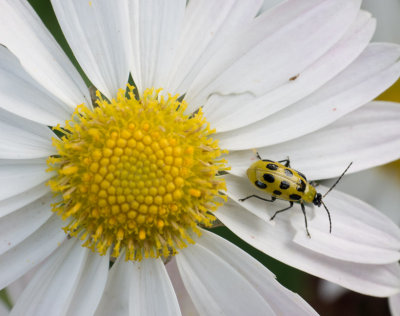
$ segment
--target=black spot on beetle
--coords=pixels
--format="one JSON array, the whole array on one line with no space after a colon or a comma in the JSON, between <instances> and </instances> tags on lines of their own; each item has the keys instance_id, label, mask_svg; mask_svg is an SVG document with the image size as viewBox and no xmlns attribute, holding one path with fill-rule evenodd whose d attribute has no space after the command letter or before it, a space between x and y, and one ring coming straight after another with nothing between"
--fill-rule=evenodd
<instances>
[{"instance_id":1,"label":"black spot on beetle","mask_svg":"<svg viewBox=\"0 0 400 316\"><path fill-rule=\"evenodd\" d=\"M296 191L303 192L304 192L306 187L306 183L301 179L300 178L300 182L296 189L298 190Z\"/></svg>"},{"instance_id":2,"label":"black spot on beetle","mask_svg":"<svg viewBox=\"0 0 400 316\"><path fill-rule=\"evenodd\" d=\"M255 184L258 188L263 189L267 188L267 185L264 183L258 180L257 181L256 179Z\"/></svg>"},{"instance_id":3,"label":"black spot on beetle","mask_svg":"<svg viewBox=\"0 0 400 316\"><path fill-rule=\"evenodd\" d=\"M300 200L301 198L301 196L296 194L291 194L289 197L290 199L295 200Z\"/></svg>"},{"instance_id":4,"label":"black spot on beetle","mask_svg":"<svg viewBox=\"0 0 400 316\"><path fill-rule=\"evenodd\" d=\"M270 170L277 170L278 168L279 167L275 164L273 163L269 163L271 164L267 164L266 167L267 168Z\"/></svg>"},{"instance_id":5,"label":"black spot on beetle","mask_svg":"<svg viewBox=\"0 0 400 316\"><path fill-rule=\"evenodd\" d=\"M290 187L290 183L286 181L282 181L280 184L280 188L284 190L288 189Z\"/></svg>"},{"instance_id":6,"label":"black spot on beetle","mask_svg":"<svg viewBox=\"0 0 400 316\"><path fill-rule=\"evenodd\" d=\"M289 169L284 169L284 172L286 176L291 177L293 176L293 172Z\"/></svg>"},{"instance_id":7,"label":"black spot on beetle","mask_svg":"<svg viewBox=\"0 0 400 316\"><path fill-rule=\"evenodd\" d=\"M273 194L278 195L278 196L282 194L282 192L278 190L274 190L273 193Z\"/></svg>"},{"instance_id":8,"label":"black spot on beetle","mask_svg":"<svg viewBox=\"0 0 400 316\"><path fill-rule=\"evenodd\" d=\"M275 180L274 176L271 174L265 173L263 176L264 180L270 183L273 183Z\"/></svg>"}]
</instances>

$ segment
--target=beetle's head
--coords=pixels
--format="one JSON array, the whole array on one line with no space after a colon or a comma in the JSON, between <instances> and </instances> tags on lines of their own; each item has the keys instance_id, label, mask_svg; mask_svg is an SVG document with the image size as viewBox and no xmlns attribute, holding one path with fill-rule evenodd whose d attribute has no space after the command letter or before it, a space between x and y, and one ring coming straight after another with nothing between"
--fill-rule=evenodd
<instances>
[{"instance_id":1,"label":"beetle's head","mask_svg":"<svg viewBox=\"0 0 400 316\"><path fill-rule=\"evenodd\" d=\"M322 202L322 195L321 193L317 193L314 198L313 203L315 205L319 207L321 206Z\"/></svg>"}]
</instances>

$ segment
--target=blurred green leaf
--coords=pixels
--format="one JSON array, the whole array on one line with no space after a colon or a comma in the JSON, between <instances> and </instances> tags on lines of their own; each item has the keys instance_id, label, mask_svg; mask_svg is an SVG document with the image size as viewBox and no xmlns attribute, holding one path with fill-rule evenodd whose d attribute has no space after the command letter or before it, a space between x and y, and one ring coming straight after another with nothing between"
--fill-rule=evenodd
<instances>
[{"instance_id":1,"label":"blurred green leaf","mask_svg":"<svg viewBox=\"0 0 400 316\"><path fill-rule=\"evenodd\" d=\"M7 306L7 308L11 310L12 306L12 303L8 294L6 288L2 290L0 290L0 300L4 302L3 303Z\"/></svg>"}]
</instances>

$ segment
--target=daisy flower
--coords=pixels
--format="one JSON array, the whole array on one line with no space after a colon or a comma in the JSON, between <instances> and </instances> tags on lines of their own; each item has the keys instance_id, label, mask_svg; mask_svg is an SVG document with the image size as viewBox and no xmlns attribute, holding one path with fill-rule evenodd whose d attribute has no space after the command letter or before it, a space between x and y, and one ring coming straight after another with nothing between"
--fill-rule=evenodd
<instances>
[{"instance_id":1,"label":"daisy flower","mask_svg":"<svg viewBox=\"0 0 400 316\"><path fill-rule=\"evenodd\" d=\"M292 211L271 222L269 218L284 202L267 205L258 201L239 199L255 192L244 171L256 159L253 150L270 159L281 160L289 156L293 165L313 179L337 177L349 161L354 161L353 172L398 158L400 109L396 104L367 103L398 79L400 47L392 44L369 44L375 25L374 19L360 8L360 0L332 0L288 1L260 15L261 0L243 1L239 0L107 1L53 0L52 5L64 34L79 64L98 92L92 97L79 74L28 4L22 0L3 0L0 5L0 108L0 182L0 229L1 233L0 270L0 289L38 265L38 270L16 304L11 314L124 315L180 315L179 302L164 263L171 259L198 314L316 314L303 300L277 283L269 271L243 251L203 228L211 227L217 218L243 239L264 252L292 266L366 294L386 296L400 291L399 251L400 231L392 222L369 205L335 190L325 200L332 213L334 229L330 235L324 214L307 206L311 239L306 236L301 212Z\"/></svg>"}]
</instances>

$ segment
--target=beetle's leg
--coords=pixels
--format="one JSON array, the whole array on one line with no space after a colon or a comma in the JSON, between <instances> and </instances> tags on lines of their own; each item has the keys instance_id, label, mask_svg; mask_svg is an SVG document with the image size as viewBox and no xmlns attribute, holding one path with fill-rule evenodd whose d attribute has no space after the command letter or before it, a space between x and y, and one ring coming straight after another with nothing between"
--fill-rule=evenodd
<instances>
[{"instance_id":1,"label":"beetle's leg","mask_svg":"<svg viewBox=\"0 0 400 316\"><path fill-rule=\"evenodd\" d=\"M246 197L238 200L241 202L242 202L250 198L254 197L264 201L273 202L277 199L275 197L271 197L271 199L270 200L265 198L260 197L260 196L255 195L251 195Z\"/></svg>"},{"instance_id":2,"label":"beetle's leg","mask_svg":"<svg viewBox=\"0 0 400 316\"><path fill-rule=\"evenodd\" d=\"M271 216L270 220L273 220L277 214L288 210L293 207L293 203L294 202L290 201L290 206L281 210L276 211L272 217Z\"/></svg>"},{"instance_id":3,"label":"beetle's leg","mask_svg":"<svg viewBox=\"0 0 400 316\"><path fill-rule=\"evenodd\" d=\"M311 238L311 236L308 230L308 226L307 219L306 215L305 208L304 204L301 202L300 201L301 208L304 216L305 222L306 231L309 238Z\"/></svg>"},{"instance_id":4,"label":"beetle's leg","mask_svg":"<svg viewBox=\"0 0 400 316\"><path fill-rule=\"evenodd\" d=\"M288 156L287 159L279 161L277 162L282 163L286 163L284 164L285 166L286 167L290 167L288 168L292 167L290 165L290 159Z\"/></svg>"}]
</instances>

